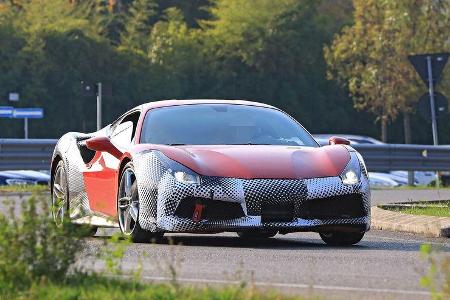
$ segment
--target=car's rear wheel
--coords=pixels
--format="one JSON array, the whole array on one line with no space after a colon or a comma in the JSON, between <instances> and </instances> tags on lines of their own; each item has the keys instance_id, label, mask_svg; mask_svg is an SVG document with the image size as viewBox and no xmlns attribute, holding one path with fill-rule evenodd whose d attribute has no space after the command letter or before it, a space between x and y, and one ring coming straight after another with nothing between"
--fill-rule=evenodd
<instances>
[{"instance_id":1,"label":"car's rear wheel","mask_svg":"<svg viewBox=\"0 0 450 300\"><path fill-rule=\"evenodd\" d=\"M325 243L329 245L336 246L348 246L356 244L361 241L365 233L366 232L323 232L319 234L321 235L320 236Z\"/></svg>"},{"instance_id":2,"label":"car's rear wheel","mask_svg":"<svg viewBox=\"0 0 450 300\"><path fill-rule=\"evenodd\" d=\"M154 233L141 228L139 221L139 198L136 177L134 170L133 163L129 162L124 168L121 177L118 194L117 209L118 207L118 219L121 232L125 235L131 236L132 242L150 242L161 238L164 233Z\"/></svg>"},{"instance_id":3,"label":"car's rear wheel","mask_svg":"<svg viewBox=\"0 0 450 300\"><path fill-rule=\"evenodd\" d=\"M267 231L249 231L237 232L237 234L240 238L245 239L265 239L274 237L278 232L276 231L269 230Z\"/></svg>"},{"instance_id":4,"label":"car's rear wheel","mask_svg":"<svg viewBox=\"0 0 450 300\"><path fill-rule=\"evenodd\" d=\"M56 166L52 183L51 193L52 205L51 209L54 221L57 226L62 226L66 221L70 219L68 195L67 175L65 168L64 163L61 159ZM86 235L91 236L95 235L97 231L97 227L93 226L85 225L78 225L83 228L82 233Z\"/></svg>"},{"instance_id":5,"label":"car's rear wheel","mask_svg":"<svg viewBox=\"0 0 450 300\"><path fill-rule=\"evenodd\" d=\"M67 179L63 161L61 159L57 165L54 173L54 177L52 183L51 195L52 203L52 215L55 222L57 226L62 226L67 216L68 204L68 200Z\"/></svg>"}]
</instances>

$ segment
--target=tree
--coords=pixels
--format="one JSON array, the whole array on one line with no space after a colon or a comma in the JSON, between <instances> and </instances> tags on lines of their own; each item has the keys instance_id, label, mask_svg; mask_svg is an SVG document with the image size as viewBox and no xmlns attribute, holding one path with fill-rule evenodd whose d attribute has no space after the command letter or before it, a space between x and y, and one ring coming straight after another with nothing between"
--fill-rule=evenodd
<instances>
[{"instance_id":1,"label":"tree","mask_svg":"<svg viewBox=\"0 0 450 300\"><path fill-rule=\"evenodd\" d=\"M335 31L345 24L351 21L351 14L348 13L351 2L347 0L308 0L286 1L244 0L242 1L216 1L211 10L212 21L201 22L204 32L205 40L211 44L209 58L217 76L216 95L227 98L241 98L254 99L275 105L289 112L306 126L317 132L329 132L330 128L342 132L351 125L355 118L344 118L352 113L351 104L347 102L347 96L340 91L336 83L325 81L326 66L322 53L323 45L331 40ZM324 111L330 112L325 119L320 113ZM341 117L345 121L336 121Z\"/></svg>"},{"instance_id":2,"label":"tree","mask_svg":"<svg viewBox=\"0 0 450 300\"><path fill-rule=\"evenodd\" d=\"M204 59L205 59L204 52L210 50L203 48L200 42L201 36L198 35L197 31L189 29L184 19L182 11L177 8L173 7L166 10L163 19L155 24L152 29L148 56L153 65L161 67L165 76L159 88L166 91L170 98L182 98L199 97L199 87L203 81L206 86L208 77L204 74L210 70Z\"/></svg>"},{"instance_id":3,"label":"tree","mask_svg":"<svg viewBox=\"0 0 450 300\"><path fill-rule=\"evenodd\" d=\"M159 7L161 12L163 12L167 9L173 7L180 9L182 12L187 25L191 28L198 28L198 20L204 20L208 19L209 15L207 8L210 4L210 0L188 0L190 1L182 0L158 0Z\"/></svg>"},{"instance_id":4,"label":"tree","mask_svg":"<svg viewBox=\"0 0 450 300\"><path fill-rule=\"evenodd\" d=\"M90 8L88 5L87 11L88 15L85 17L91 18L94 22L98 34L110 40L113 45L118 45L120 42L120 37L123 30L124 16L123 11L121 6L118 2L110 0L94 0L93 4Z\"/></svg>"},{"instance_id":5,"label":"tree","mask_svg":"<svg viewBox=\"0 0 450 300\"><path fill-rule=\"evenodd\" d=\"M399 1L389 0L382 1L374 0L354 0L354 25L345 27L335 38L332 44L324 49L325 57L329 66L329 78L335 78L346 86L354 100L354 104L357 109L367 110L375 114L381 122L381 136L383 141L387 141L387 125L389 121L395 120L399 113L409 114L417 100L420 89L419 79L407 59L408 54L437 50L441 51L445 50L450 23L448 1L404 0Z\"/></svg>"},{"instance_id":6,"label":"tree","mask_svg":"<svg viewBox=\"0 0 450 300\"><path fill-rule=\"evenodd\" d=\"M209 11L212 17L212 20L201 21L200 24L210 37L214 39L217 45L216 53L222 56L231 57L236 57L249 65L253 64L253 59L260 50L265 38L271 30L270 26L275 18L293 6L296 0L243 0L239 1L215 0Z\"/></svg>"},{"instance_id":7,"label":"tree","mask_svg":"<svg viewBox=\"0 0 450 300\"><path fill-rule=\"evenodd\" d=\"M150 19L156 15L157 4L155 0L135 0L131 5L128 12L127 16L125 19L125 28L121 36L121 46L140 51L146 52L148 45L149 47L150 29Z\"/></svg>"}]
</instances>

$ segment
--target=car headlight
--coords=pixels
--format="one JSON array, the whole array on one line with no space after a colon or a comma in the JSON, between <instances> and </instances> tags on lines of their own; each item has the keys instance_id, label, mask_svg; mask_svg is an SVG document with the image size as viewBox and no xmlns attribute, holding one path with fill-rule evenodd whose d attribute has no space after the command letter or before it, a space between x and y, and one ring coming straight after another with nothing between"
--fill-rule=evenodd
<instances>
[{"instance_id":1,"label":"car headlight","mask_svg":"<svg viewBox=\"0 0 450 300\"><path fill-rule=\"evenodd\" d=\"M341 175L341 177L343 184L347 185L351 185L355 184L359 182L359 179L356 172L354 170L350 169L351 170L348 170Z\"/></svg>"},{"instance_id":2,"label":"car headlight","mask_svg":"<svg viewBox=\"0 0 450 300\"><path fill-rule=\"evenodd\" d=\"M177 181L184 184L200 184L201 182L200 176L197 173L178 162L171 159L166 156L160 151L155 152L157 156L161 162L175 179Z\"/></svg>"},{"instance_id":3,"label":"car headlight","mask_svg":"<svg viewBox=\"0 0 450 300\"><path fill-rule=\"evenodd\" d=\"M175 173L174 171L174 176L177 181L186 184L200 184L200 179L198 175L196 174L192 174L181 171L176 171Z\"/></svg>"},{"instance_id":4,"label":"car headlight","mask_svg":"<svg viewBox=\"0 0 450 300\"><path fill-rule=\"evenodd\" d=\"M354 185L360 182L361 172L361 167L359 159L356 152L350 152L351 157L349 162L342 173L341 173L340 177L344 185Z\"/></svg>"}]
</instances>

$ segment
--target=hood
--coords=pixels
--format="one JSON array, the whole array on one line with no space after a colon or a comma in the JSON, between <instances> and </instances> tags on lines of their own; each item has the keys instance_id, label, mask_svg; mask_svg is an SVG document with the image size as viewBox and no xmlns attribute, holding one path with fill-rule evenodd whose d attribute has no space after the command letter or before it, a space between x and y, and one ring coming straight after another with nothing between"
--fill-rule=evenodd
<instances>
[{"instance_id":1,"label":"hood","mask_svg":"<svg viewBox=\"0 0 450 300\"><path fill-rule=\"evenodd\" d=\"M336 176L340 175L350 160L350 155L347 149L341 145L326 146L317 148L307 147L277 146L267 145L234 145L186 146L145 145L141 144L138 151L153 149L160 151L170 158L186 166L200 175L249 179L300 179Z\"/></svg>"}]
</instances>

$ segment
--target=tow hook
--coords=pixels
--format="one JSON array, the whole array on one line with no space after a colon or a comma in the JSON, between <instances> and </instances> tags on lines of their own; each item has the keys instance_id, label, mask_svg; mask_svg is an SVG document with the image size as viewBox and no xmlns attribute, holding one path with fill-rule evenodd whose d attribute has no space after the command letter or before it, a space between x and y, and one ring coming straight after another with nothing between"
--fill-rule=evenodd
<instances>
[{"instance_id":1,"label":"tow hook","mask_svg":"<svg viewBox=\"0 0 450 300\"><path fill-rule=\"evenodd\" d=\"M202 218L202 214L205 207L205 205L201 203L196 203L195 206L194 211L192 217L192 221L196 223L198 223Z\"/></svg>"}]
</instances>

